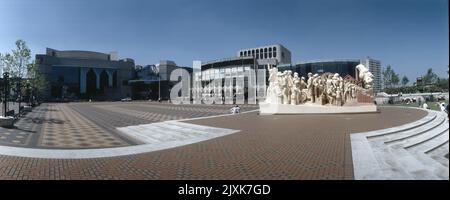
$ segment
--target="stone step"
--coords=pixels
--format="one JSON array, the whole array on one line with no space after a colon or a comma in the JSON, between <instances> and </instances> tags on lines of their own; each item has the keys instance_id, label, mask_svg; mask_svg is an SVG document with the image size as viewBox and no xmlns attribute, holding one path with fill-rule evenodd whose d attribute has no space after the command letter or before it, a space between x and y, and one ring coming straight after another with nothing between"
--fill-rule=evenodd
<instances>
[{"instance_id":1,"label":"stone step","mask_svg":"<svg viewBox=\"0 0 450 200\"><path fill-rule=\"evenodd\" d=\"M413 146L407 149L407 150L417 152L425 153L433 151L434 149L444 145L449 141L449 132L447 131L442 134L436 137L431 140L424 142L419 145Z\"/></svg>"},{"instance_id":2,"label":"stone step","mask_svg":"<svg viewBox=\"0 0 450 200\"><path fill-rule=\"evenodd\" d=\"M431 130L418 135L412 137L402 141L395 143L395 145L399 145L403 147L404 148L410 148L414 146L419 145L423 143L433 139L444 133L449 130L449 125L446 123L442 123L437 127Z\"/></svg>"},{"instance_id":3,"label":"stone step","mask_svg":"<svg viewBox=\"0 0 450 200\"><path fill-rule=\"evenodd\" d=\"M392 156L391 159L395 159L399 165L395 167L397 171L399 169L403 170L416 180L436 180L441 179L434 172L440 170L436 169L436 163L432 164L427 161L426 166L425 163L420 161L422 158L412 154L408 151L401 147L399 148L389 148ZM434 162L436 161L431 161Z\"/></svg>"},{"instance_id":4,"label":"stone step","mask_svg":"<svg viewBox=\"0 0 450 200\"><path fill-rule=\"evenodd\" d=\"M368 179L389 180L412 180L416 179L409 173L405 170L404 170L402 165L399 161L397 156L395 156L391 149L384 146L384 148L373 148L374 152L374 155L377 162L377 166L379 167L379 171L381 172L378 177L368 177ZM417 166L417 164L416 164L412 166ZM415 158L413 161L410 162L414 162Z\"/></svg>"},{"instance_id":5,"label":"stone step","mask_svg":"<svg viewBox=\"0 0 450 200\"><path fill-rule=\"evenodd\" d=\"M403 125L395 127L379 130L372 131L361 133L364 134L368 139L372 138L381 137L387 135L405 131L416 128L430 122L436 118L437 117L437 113L435 112L429 111L427 115L423 118L417 121Z\"/></svg>"},{"instance_id":6,"label":"stone step","mask_svg":"<svg viewBox=\"0 0 450 200\"><path fill-rule=\"evenodd\" d=\"M449 142L448 142L443 145L439 147L434 149L434 150L427 153L429 156L438 162L447 167L449 167L449 159L445 156L449 154Z\"/></svg>"},{"instance_id":7,"label":"stone step","mask_svg":"<svg viewBox=\"0 0 450 200\"><path fill-rule=\"evenodd\" d=\"M390 144L401 141L417 136L433 129L444 123L446 121L445 116L441 115L438 115L435 119L430 122L427 123L415 128L405 131L398 132L394 134L388 135L379 139L383 140L386 144Z\"/></svg>"},{"instance_id":8,"label":"stone step","mask_svg":"<svg viewBox=\"0 0 450 200\"><path fill-rule=\"evenodd\" d=\"M421 162L428 167L430 171L432 171L434 175L438 177L440 179L448 180L449 178L449 171L448 167L445 166L438 162L427 154L420 152L412 152L408 150L410 152Z\"/></svg>"}]
</instances>

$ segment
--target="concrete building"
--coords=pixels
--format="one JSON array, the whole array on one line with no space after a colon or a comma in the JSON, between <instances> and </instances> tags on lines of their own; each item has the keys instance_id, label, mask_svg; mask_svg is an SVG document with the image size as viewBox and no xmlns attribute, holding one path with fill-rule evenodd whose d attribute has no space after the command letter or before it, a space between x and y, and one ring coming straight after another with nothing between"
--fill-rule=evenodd
<instances>
[{"instance_id":1,"label":"concrete building","mask_svg":"<svg viewBox=\"0 0 450 200\"><path fill-rule=\"evenodd\" d=\"M271 45L252 48L244 49L239 50L237 53L237 57L253 57L257 60L259 64L265 64L269 63L273 65L284 64L290 64L291 62L291 53L288 49L283 46L279 44L275 44L277 45Z\"/></svg>"},{"instance_id":2,"label":"concrete building","mask_svg":"<svg viewBox=\"0 0 450 200\"><path fill-rule=\"evenodd\" d=\"M369 69L369 70L374 76L374 82L373 86L374 92L375 93L381 92L383 90L382 72L381 62L378 60L373 59L369 57L360 60L361 64L362 64Z\"/></svg>"},{"instance_id":3,"label":"concrete building","mask_svg":"<svg viewBox=\"0 0 450 200\"><path fill-rule=\"evenodd\" d=\"M38 66L48 82L49 86L44 95L44 100L75 100L82 99L105 100L116 100L130 96L130 88L127 81L133 78L135 65L133 60L128 58L119 60L117 53L104 53L88 51L60 51L50 48L46 48L46 54L36 54L36 61Z\"/></svg>"}]
</instances>

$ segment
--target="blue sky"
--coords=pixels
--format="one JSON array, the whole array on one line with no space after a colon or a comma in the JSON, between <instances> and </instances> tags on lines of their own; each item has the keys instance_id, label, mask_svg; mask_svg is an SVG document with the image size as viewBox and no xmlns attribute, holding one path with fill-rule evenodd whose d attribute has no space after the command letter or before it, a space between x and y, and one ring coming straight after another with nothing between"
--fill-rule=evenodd
<instances>
[{"instance_id":1,"label":"blue sky","mask_svg":"<svg viewBox=\"0 0 450 200\"><path fill-rule=\"evenodd\" d=\"M86 0L1 0L0 5L0 52L4 53L14 48L14 41L20 38L26 41L34 54L45 53L45 48L49 47L61 50L87 50L104 52L118 51L121 58L128 57L135 59L137 65L154 64L164 59L174 60L179 65L191 66L193 60L205 61L235 56L237 50L262 45L280 43L292 51L292 63L308 60L340 58L363 58L367 56L381 60L383 66L390 64L400 75L406 75L412 80L424 73L429 66L441 77L447 77L447 69L449 56L448 0L299 0L295 1L279 0L170 0L163 1L125 0L92 1Z\"/></svg>"}]
</instances>

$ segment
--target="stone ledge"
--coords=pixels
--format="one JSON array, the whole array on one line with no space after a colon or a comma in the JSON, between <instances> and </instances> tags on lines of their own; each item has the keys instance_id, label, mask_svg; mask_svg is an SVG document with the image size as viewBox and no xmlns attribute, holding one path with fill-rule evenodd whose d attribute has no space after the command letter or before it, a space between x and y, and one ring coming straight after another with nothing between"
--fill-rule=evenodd
<instances>
[{"instance_id":1,"label":"stone ledge","mask_svg":"<svg viewBox=\"0 0 450 200\"><path fill-rule=\"evenodd\" d=\"M298 105L282 104L276 104L260 103L260 114L266 115L275 114L338 114L343 113L347 114L352 113L370 113L377 112L377 106L371 103L362 103L354 105L348 106L332 106L312 104L310 103Z\"/></svg>"}]
</instances>

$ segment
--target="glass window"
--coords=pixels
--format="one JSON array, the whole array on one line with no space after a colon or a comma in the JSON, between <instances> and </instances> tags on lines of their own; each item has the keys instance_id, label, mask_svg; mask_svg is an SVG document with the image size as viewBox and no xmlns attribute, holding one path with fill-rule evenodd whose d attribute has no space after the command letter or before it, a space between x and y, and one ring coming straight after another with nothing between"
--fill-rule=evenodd
<instances>
[{"instance_id":1,"label":"glass window","mask_svg":"<svg viewBox=\"0 0 450 200\"><path fill-rule=\"evenodd\" d=\"M252 50L252 56L256 55L255 54L255 50Z\"/></svg>"},{"instance_id":2,"label":"glass window","mask_svg":"<svg viewBox=\"0 0 450 200\"><path fill-rule=\"evenodd\" d=\"M241 58L243 56L243 52L241 50L240 55Z\"/></svg>"},{"instance_id":3,"label":"glass window","mask_svg":"<svg viewBox=\"0 0 450 200\"><path fill-rule=\"evenodd\" d=\"M247 52L245 50L244 55L245 56L247 56Z\"/></svg>"},{"instance_id":4,"label":"glass window","mask_svg":"<svg viewBox=\"0 0 450 200\"><path fill-rule=\"evenodd\" d=\"M267 48L264 48L264 52L267 52Z\"/></svg>"},{"instance_id":5,"label":"glass window","mask_svg":"<svg viewBox=\"0 0 450 200\"><path fill-rule=\"evenodd\" d=\"M277 55L275 50L273 53L273 57L275 57L276 59Z\"/></svg>"},{"instance_id":6,"label":"glass window","mask_svg":"<svg viewBox=\"0 0 450 200\"><path fill-rule=\"evenodd\" d=\"M276 47L273 47L273 51L276 51Z\"/></svg>"}]
</instances>

